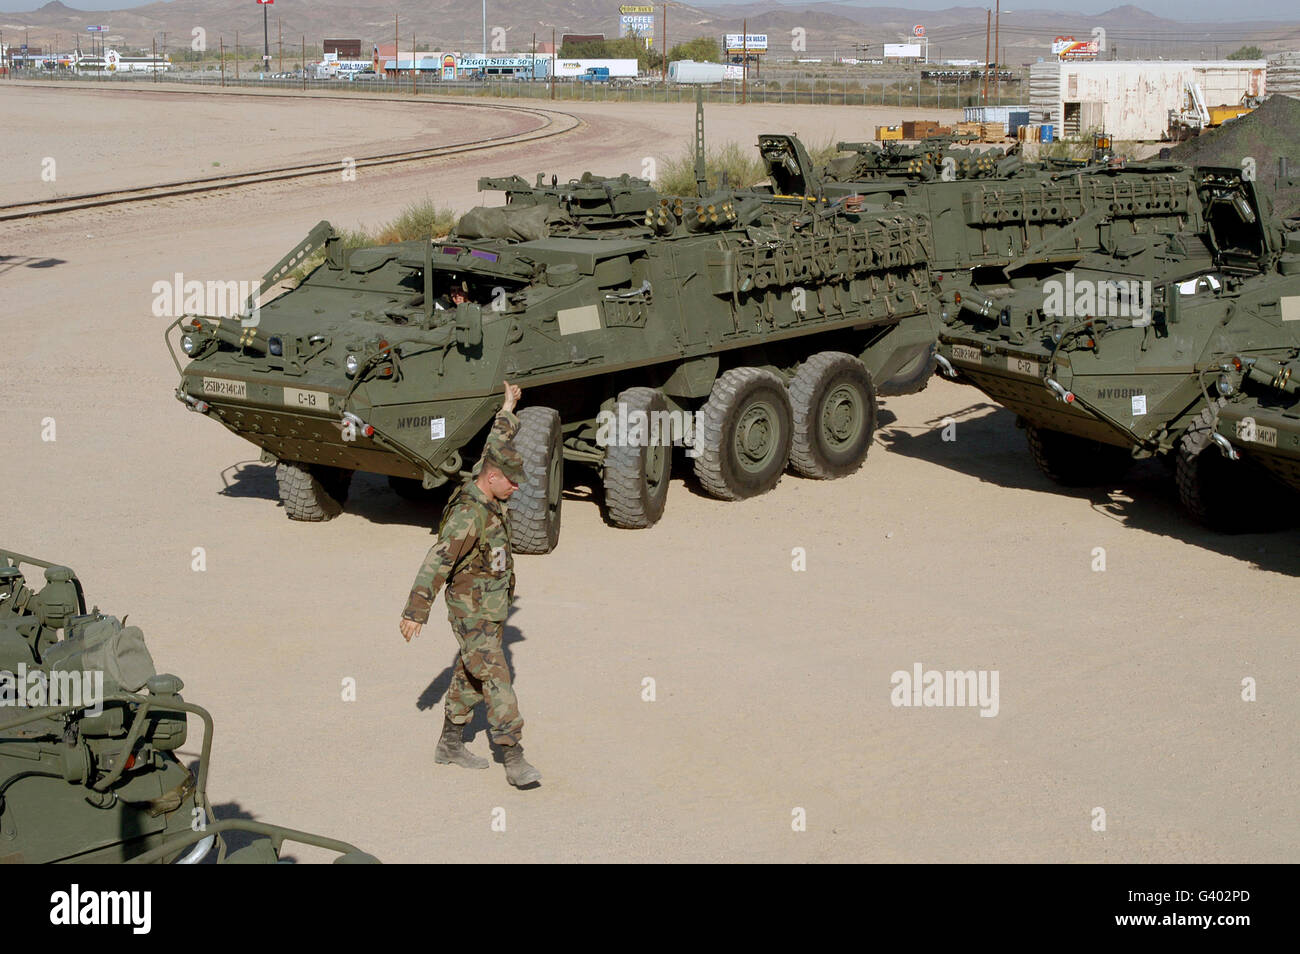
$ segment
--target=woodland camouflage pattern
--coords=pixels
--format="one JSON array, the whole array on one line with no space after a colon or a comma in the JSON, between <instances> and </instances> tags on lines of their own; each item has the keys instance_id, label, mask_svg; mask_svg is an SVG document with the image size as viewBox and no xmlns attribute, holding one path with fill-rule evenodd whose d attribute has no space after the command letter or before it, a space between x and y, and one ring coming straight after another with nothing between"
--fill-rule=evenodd
<instances>
[{"instance_id":1,"label":"woodland camouflage pattern","mask_svg":"<svg viewBox=\"0 0 1300 954\"><path fill-rule=\"evenodd\" d=\"M414 582L402 617L422 624L427 623L432 603L443 583L448 584L445 596L450 621L468 624L481 620L502 622L507 616L514 589L513 563L505 503L491 499L469 478L447 507L435 545L428 552ZM520 458L509 444L519 426L518 416L504 410L498 413L488 437L482 458L473 473L479 473L486 462L507 469Z\"/></svg>"},{"instance_id":2,"label":"woodland camouflage pattern","mask_svg":"<svg viewBox=\"0 0 1300 954\"><path fill-rule=\"evenodd\" d=\"M514 745L519 744L524 723L519 711L503 646L503 626L501 622L483 619L467 620L452 618L452 627L459 645L459 654L454 675L446 697L445 713L450 722L463 726L470 718L474 707L485 700L492 739L498 745Z\"/></svg>"}]
</instances>

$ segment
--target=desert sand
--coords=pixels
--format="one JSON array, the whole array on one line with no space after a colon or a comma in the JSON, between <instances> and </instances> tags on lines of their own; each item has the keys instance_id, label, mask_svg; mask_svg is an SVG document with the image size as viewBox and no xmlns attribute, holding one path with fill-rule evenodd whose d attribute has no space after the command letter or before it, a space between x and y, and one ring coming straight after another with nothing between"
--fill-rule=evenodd
<instances>
[{"instance_id":1,"label":"desert sand","mask_svg":"<svg viewBox=\"0 0 1300 954\"><path fill-rule=\"evenodd\" d=\"M663 521L648 531L619 531L602 522L590 474L571 464L561 543L552 555L517 558L517 607L506 630L530 757L545 777L536 791L509 789L499 764L477 773L431 762L455 648L439 603L421 639L405 645L396 622L437 512L399 500L381 477L357 475L346 513L326 525L290 523L255 449L173 399L177 377L151 306L151 284L173 276L256 278L323 217L342 227L380 223L426 195L461 211L478 202L479 175L640 171L646 158L681 153L693 131L693 105L563 104L583 125L562 137L453 159L161 202L0 225L0 429L0 545L75 567L92 602L143 627L159 668L184 678L187 698L212 710L217 728L209 792L220 816L239 814L343 838L388 861L1006 861L1247 862L1300 860L1296 726L1300 700L1296 632L1300 533L1222 537L1196 527L1179 511L1171 481L1154 466L1114 491L1063 491L1038 474L1012 416L972 389L937 380L922 394L884 400L875 445L858 474L828 483L786 476L771 494L738 504L703 497L681 460ZM522 131L537 121L464 103L85 89L0 84L0 125L7 133L0 202L30 197L52 186L68 194L232 171ZM709 138L752 142L756 132L796 130L808 140L869 138L871 125L909 118L915 110L764 105L709 107ZM998 671L999 711L891 706L891 673L924 669ZM487 754L486 721L479 712L470 749ZM57 183L40 180L45 156L58 160ZM1258 701L1242 701L1245 678L1257 681Z\"/></svg>"}]
</instances>

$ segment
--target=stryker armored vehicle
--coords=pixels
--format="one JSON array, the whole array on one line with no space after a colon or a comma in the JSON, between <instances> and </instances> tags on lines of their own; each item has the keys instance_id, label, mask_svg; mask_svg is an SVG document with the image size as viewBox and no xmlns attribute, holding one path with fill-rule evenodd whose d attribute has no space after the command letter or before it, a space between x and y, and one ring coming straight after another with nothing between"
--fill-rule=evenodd
<instances>
[{"instance_id":1,"label":"stryker armored vehicle","mask_svg":"<svg viewBox=\"0 0 1300 954\"><path fill-rule=\"evenodd\" d=\"M1287 235L1238 168L1197 168L1186 228L1152 235L1114 227L1102 234L1103 251L1078 255L1065 270L1045 277L1041 270L1007 268L1002 278L945 289L938 357L947 370L1018 414L1037 464L1050 478L1071 486L1118 480L1133 458L1160 456L1175 466L1180 499L1195 518L1228 531L1283 523L1295 504L1280 504L1282 489L1252 459L1293 483L1295 476L1295 391L1288 372L1300 350L1300 237Z\"/></svg>"},{"instance_id":2,"label":"stryker armored vehicle","mask_svg":"<svg viewBox=\"0 0 1300 954\"><path fill-rule=\"evenodd\" d=\"M671 446L653 433L658 421L688 445L701 486L720 499L743 499L772 489L788 465L807 477L830 478L852 473L865 460L875 425L877 394L909 387L916 368L927 369L934 342L935 299L926 262L933 256L929 230L917 216L900 210L851 211L804 189L808 155L792 136L764 136L774 188L770 194L726 190L703 196L660 196L643 179L586 177L573 181L482 180L479 186L507 191L505 207L471 210L448 239L348 250L324 221L262 281L267 289L319 250L325 257L300 284L236 318L187 315L174 323L185 356L177 398L262 448L265 461L274 461L285 513L294 520L324 520L340 513L353 471L368 471L428 489L462 478L474 462L507 379L526 389L515 445L524 458L527 480L510 499L514 548L525 553L549 552L558 542L565 462L592 466L600 474L610 522L621 527L649 527L661 517L669 484Z\"/></svg>"},{"instance_id":3,"label":"stryker armored vehicle","mask_svg":"<svg viewBox=\"0 0 1300 954\"><path fill-rule=\"evenodd\" d=\"M198 864L216 843L219 863L276 862L285 840L338 852L338 861L367 862L375 860L343 842L248 820L214 821L206 790L213 726L209 712L181 698L182 682L177 676L157 673L139 628L87 608L81 584L73 570L0 549L0 863L103 863L161 861ZM189 713L202 720L205 730L196 776L175 756L187 739ZM260 836L229 854L227 836L236 832ZM44 569L44 586L29 583L23 566Z\"/></svg>"}]
</instances>

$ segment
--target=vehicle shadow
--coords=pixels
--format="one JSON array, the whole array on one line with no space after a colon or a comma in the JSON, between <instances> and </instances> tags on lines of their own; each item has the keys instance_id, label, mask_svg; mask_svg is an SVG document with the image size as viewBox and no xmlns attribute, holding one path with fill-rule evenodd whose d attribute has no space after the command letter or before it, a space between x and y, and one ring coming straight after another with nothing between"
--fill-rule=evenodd
<instances>
[{"instance_id":1,"label":"vehicle shadow","mask_svg":"<svg viewBox=\"0 0 1300 954\"><path fill-rule=\"evenodd\" d=\"M1293 517L1281 522L1274 533L1222 534L1197 525L1181 508L1170 470L1162 461L1139 461L1114 487L1072 488L1052 483L1035 465L1022 430L1016 427L1014 414L1002 406L981 401L918 428L893 425L877 434L877 441L890 452L912 457L1007 488L1072 496L1088 500L1096 511L1129 527L1169 537L1246 562L1265 570L1300 576L1300 531L1295 528Z\"/></svg>"}]
</instances>

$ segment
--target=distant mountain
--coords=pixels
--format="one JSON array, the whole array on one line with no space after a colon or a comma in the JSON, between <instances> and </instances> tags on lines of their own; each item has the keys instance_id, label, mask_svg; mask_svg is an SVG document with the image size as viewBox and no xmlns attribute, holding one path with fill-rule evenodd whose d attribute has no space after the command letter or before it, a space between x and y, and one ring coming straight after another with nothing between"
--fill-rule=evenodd
<instances>
[{"instance_id":1,"label":"distant mountain","mask_svg":"<svg viewBox=\"0 0 1300 954\"><path fill-rule=\"evenodd\" d=\"M881 44L910 38L915 24L924 24L931 58L983 58L986 39L986 7L960 6L924 11L902 6L875 6L843 1L818 3L754 2L668 6L668 46L698 36L740 32L746 20L749 32L768 34L771 58L881 55ZM1221 18L1203 23L1159 17L1138 6L1125 5L1094 15L1039 9L1019 9L1002 15L997 36L1009 63L1024 63L1048 56L1056 35L1092 36L1093 29L1105 30L1109 55L1123 59L1225 56L1242 45L1258 45L1267 52L1300 48L1300 15L1288 22L1264 23ZM148 48L155 40L168 50L189 49L199 29L211 48L223 39L229 48L238 30L240 45L248 52L262 47L262 9L248 0L173 0L113 11L82 11L55 0L28 13L0 13L0 26L9 41L26 30L35 46L65 48L86 37L86 25L108 24L108 42L126 48ZM394 24L389 12L397 10L401 47L415 43L436 50L478 51L484 43L480 4L460 0L399 0L377 6L353 0L278 0L268 9L273 53L282 29L286 53L298 49L301 36L316 47L324 37L359 38L366 44L393 42ZM552 32L618 34L618 4L611 0L488 0L488 44L503 42L508 50L528 50L534 38L548 42ZM655 46L661 45L661 4L656 3ZM805 49L796 49L802 35Z\"/></svg>"}]
</instances>

